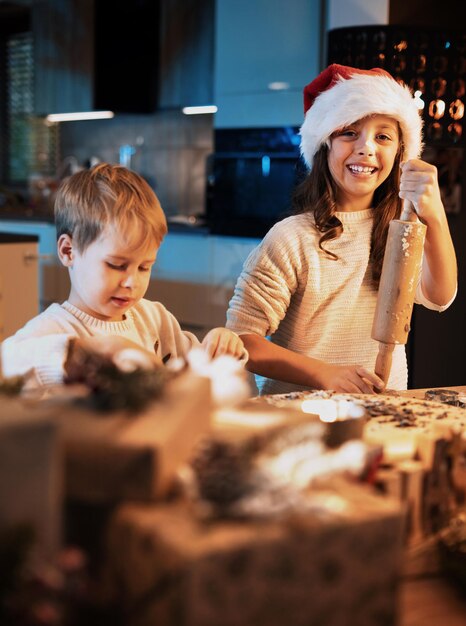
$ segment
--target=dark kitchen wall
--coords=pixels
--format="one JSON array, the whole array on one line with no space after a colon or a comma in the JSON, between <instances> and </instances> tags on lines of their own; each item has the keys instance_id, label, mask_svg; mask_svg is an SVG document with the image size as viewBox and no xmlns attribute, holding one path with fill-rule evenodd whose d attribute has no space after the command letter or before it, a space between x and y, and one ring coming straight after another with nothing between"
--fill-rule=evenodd
<instances>
[{"instance_id":1,"label":"dark kitchen wall","mask_svg":"<svg viewBox=\"0 0 466 626\"><path fill-rule=\"evenodd\" d=\"M145 177L156 191L167 214L197 214L205 211L205 158L213 149L213 115L187 116L182 114L182 107L191 105L212 104L213 92L214 0L136 0L130 3L114 3L110 0L42 0L44 11L33 13L40 28L37 49L43 50L38 67L41 79L37 81L42 103L39 113L76 111L73 100L62 98L63 86L62 74L66 75L80 94L81 75L93 77L87 96L93 109L113 109L117 115L112 120L60 123L60 159L66 164L72 156L82 165L93 157L102 161L119 162L121 146L128 146L135 151L129 166ZM62 21L65 30L69 28L67 20L82 23L82 31L94 46L95 52L92 65L80 66L71 42L64 42L58 59L50 60L50 50L56 50L57 30ZM55 89L45 89L41 89L41 84L53 85ZM112 15L112 23L107 23L107 13ZM70 60L60 64L60 60Z\"/></svg>"},{"instance_id":2,"label":"dark kitchen wall","mask_svg":"<svg viewBox=\"0 0 466 626\"><path fill-rule=\"evenodd\" d=\"M389 7L389 23L401 25L432 28L464 28L466 24L466 4L460 0L417 0L390 0Z\"/></svg>"}]
</instances>

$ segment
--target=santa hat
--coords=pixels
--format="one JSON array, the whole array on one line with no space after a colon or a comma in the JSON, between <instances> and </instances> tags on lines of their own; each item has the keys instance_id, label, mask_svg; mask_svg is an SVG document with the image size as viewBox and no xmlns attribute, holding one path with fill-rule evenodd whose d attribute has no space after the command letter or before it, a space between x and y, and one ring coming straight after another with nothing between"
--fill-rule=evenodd
<instances>
[{"instance_id":1,"label":"santa hat","mask_svg":"<svg viewBox=\"0 0 466 626\"><path fill-rule=\"evenodd\" d=\"M305 120L300 129L301 141L301 153L310 169L315 154L335 131L351 124L362 118L372 114L385 114L397 120L400 124L404 146L404 160L420 157L422 146L422 120L409 88L400 84L387 72L379 67L368 70L362 70L333 63L304 88L304 104Z\"/></svg>"}]
</instances>

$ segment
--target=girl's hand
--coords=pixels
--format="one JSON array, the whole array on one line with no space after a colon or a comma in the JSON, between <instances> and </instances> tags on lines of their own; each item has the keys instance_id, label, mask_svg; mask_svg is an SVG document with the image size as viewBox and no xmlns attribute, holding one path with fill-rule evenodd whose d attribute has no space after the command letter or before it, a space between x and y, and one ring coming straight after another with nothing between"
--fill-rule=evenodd
<instances>
[{"instance_id":1,"label":"girl's hand","mask_svg":"<svg viewBox=\"0 0 466 626\"><path fill-rule=\"evenodd\" d=\"M207 352L211 358L226 354L239 359L245 354L245 348L243 342L237 334L228 329L219 327L213 329L207 333L202 342L202 346Z\"/></svg>"},{"instance_id":2,"label":"girl's hand","mask_svg":"<svg viewBox=\"0 0 466 626\"><path fill-rule=\"evenodd\" d=\"M385 383L375 374L358 365L354 365L342 366L325 363L323 368L319 371L319 388L348 393L361 393L368 394L379 393L385 388Z\"/></svg>"},{"instance_id":3,"label":"girl's hand","mask_svg":"<svg viewBox=\"0 0 466 626\"><path fill-rule=\"evenodd\" d=\"M442 203L438 181L437 168L433 165L419 159L412 159L401 164L401 173L399 197L411 201L421 221L427 223L432 220L438 220L444 212L444 208Z\"/></svg>"},{"instance_id":4,"label":"girl's hand","mask_svg":"<svg viewBox=\"0 0 466 626\"><path fill-rule=\"evenodd\" d=\"M446 213L441 198L436 167L421 160L413 159L402 164L401 184L399 194L401 198L411 200L420 220L427 225L421 280L422 293L429 302L440 307L448 306L454 297L457 285L457 275L456 256L450 232Z\"/></svg>"}]
</instances>

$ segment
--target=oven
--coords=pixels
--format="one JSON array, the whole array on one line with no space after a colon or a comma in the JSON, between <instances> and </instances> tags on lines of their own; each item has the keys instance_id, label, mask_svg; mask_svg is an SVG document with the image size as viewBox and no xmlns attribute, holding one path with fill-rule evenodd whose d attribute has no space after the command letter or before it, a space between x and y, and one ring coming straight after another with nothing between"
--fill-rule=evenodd
<instances>
[{"instance_id":1,"label":"oven","mask_svg":"<svg viewBox=\"0 0 466 626\"><path fill-rule=\"evenodd\" d=\"M263 237L273 224L291 213L291 201L293 190L304 174L305 167L299 155L299 137L296 129L256 129L217 131L216 144L216 151L207 158L206 216L210 230L213 234L248 237Z\"/></svg>"}]
</instances>

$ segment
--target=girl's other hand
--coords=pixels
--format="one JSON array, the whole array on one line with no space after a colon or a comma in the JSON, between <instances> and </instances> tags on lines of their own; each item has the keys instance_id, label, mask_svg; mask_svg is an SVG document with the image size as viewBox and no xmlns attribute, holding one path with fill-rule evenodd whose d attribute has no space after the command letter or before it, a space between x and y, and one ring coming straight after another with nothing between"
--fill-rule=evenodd
<instances>
[{"instance_id":1,"label":"girl's other hand","mask_svg":"<svg viewBox=\"0 0 466 626\"><path fill-rule=\"evenodd\" d=\"M337 392L370 394L379 393L385 388L385 384L377 375L362 367L357 365L340 366L326 363L320 373L320 385L322 389L332 390Z\"/></svg>"}]
</instances>

